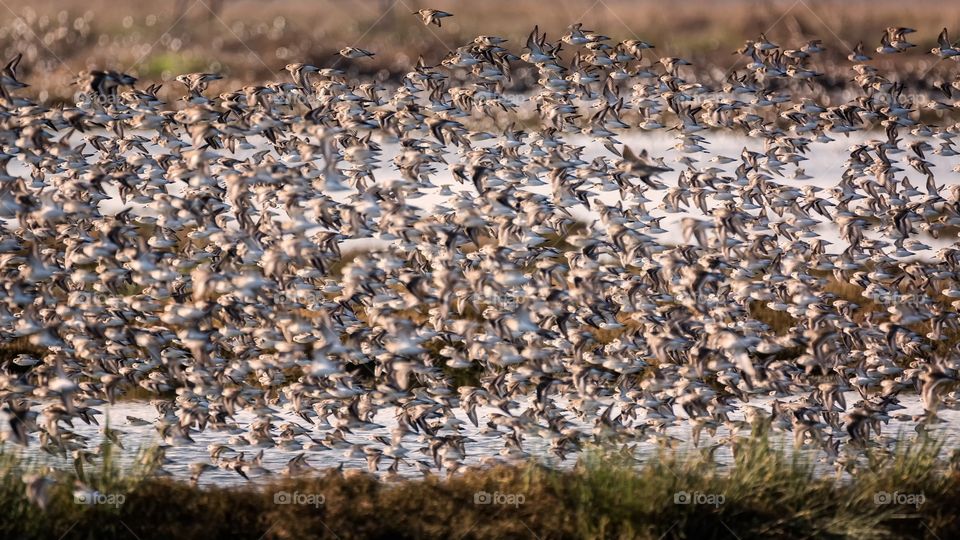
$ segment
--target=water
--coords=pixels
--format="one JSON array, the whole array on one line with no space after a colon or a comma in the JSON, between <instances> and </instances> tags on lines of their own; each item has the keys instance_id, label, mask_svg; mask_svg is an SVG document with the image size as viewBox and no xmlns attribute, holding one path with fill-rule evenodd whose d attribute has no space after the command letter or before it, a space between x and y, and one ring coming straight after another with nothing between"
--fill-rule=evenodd
<instances>
[{"instance_id":1,"label":"water","mask_svg":"<svg viewBox=\"0 0 960 540\"><path fill-rule=\"evenodd\" d=\"M290 449L246 445L238 435L209 430L190 434L196 443L167 447L166 455L173 463L163 467L177 479L190 478L190 463L211 462L207 446L215 443L226 444L249 459L263 449L263 467L276 475L296 454L304 453L311 465L320 470L332 468L367 470L366 458L348 457L346 449ZM102 440L101 427L107 425L123 433L121 440L125 448L119 451L119 464L130 467L140 450L164 444L152 422L159 417L156 409L146 401L125 401L112 405L103 405L96 417L100 426L74 421L75 432L91 439L89 446L91 450ZM460 409L454 409L455 417L464 422L460 434L469 437L464 465L479 465L494 457L515 464L528 458L563 468L572 466L576 461L576 454L571 454L563 461L549 451L550 441L541 437L526 435L523 449L530 455L526 458L502 459L499 454L504 447L503 430L497 435L484 428L492 413L501 411L482 406L478 410L479 428L473 426ZM664 433L674 439L674 451L679 453L692 452L721 443L731 435L728 429L722 426L714 437L703 430L698 447L693 445L689 423L678 405L674 410L678 421ZM390 438L391 429L397 425L393 408L379 410L373 420L384 427L356 430L346 436L348 443L384 446L373 441L376 436ZM955 441L960 430L960 410L942 409L938 414L943 422L929 426L930 434L949 443ZM423 444L417 435L404 436L403 445L411 451L396 471L403 477L419 477L414 460L432 461L432 456L417 451ZM318 429L284 407L276 406L275 428L285 422L292 422L304 427L310 437L319 439L331 431ZM215 469L204 474L200 483L221 485L242 484L248 482L233 470ZM881 430L885 438L908 438L914 435L914 421L893 419ZM636 441L635 456L639 459L654 457L663 447L655 439ZM15 447L15 451L63 467L71 467L73 462L43 454L35 445L25 449ZM917 395L901 397L902 410L897 415L913 416L921 414L924 410ZM732 463L732 455L729 446L720 445L714 455L720 465ZM774 434L774 443L792 452L793 433ZM581 421L568 411L566 416L580 432L589 435L594 425ZM245 430L256 415L241 410L236 416L237 427ZM751 400L750 405L769 410L772 398ZM128 415L148 421L152 425L136 426L127 420ZM383 474L393 459L384 456L378 471ZM834 469L825 463L818 467L820 474L832 474ZM855 393L847 393L848 408L861 398ZM250 481L260 482L269 480L272 475L252 476ZM731 420L744 420L742 410L731 414ZM556 399L557 406L564 407L564 399ZM439 434L455 434L454 430L446 429ZM746 436L749 432L742 429L737 435ZM306 435L297 439L307 443ZM512 412L519 415L523 407ZM228 452L224 457L236 455Z\"/></svg>"},{"instance_id":2,"label":"water","mask_svg":"<svg viewBox=\"0 0 960 540\"><path fill-rule=\"evenodd\" d=\"M178 478L188 478L190 463L211 461L206 446L216 443L226 444L249 459L263 449L263 466L276 473L295 455L304 451L310 464L319 469L340 467L366 469L367 463L363 457L350 457L348 448L299 450L248 446L238 434L209 430L192 434L196 444L170 447L165 454L173 463L164 468ZM126 448L121 454L121 463L128 464L134 460L137 449L155 446L162 442L153 424L157 411L147 402L125 401L115 405L99 407L98 422L123 431L122 440ZM883 136L882 134L857 134L828 143L811 145L810 160L800 164L813 179L774 178L783 185L814 185L827 189L839 182L850 146ZM456 417L464 423L461 433L469 438L464 464L475 465L499 456L504 446L503 433L493 433L485 425L493 410L480 408L480 428L474 427L461 410L455 409ZM662 133L650 134L634 133L622 136L621 140L635 150L646 149L653 156L677 157L676 139ZM706 159L714 155L737 157L743 149L763 151L762 141L726 134L711 134ZM371 444L376 436L391 437L391 428L396 427L393 408L378 411L373 421L384 427L354 431L345 438L351 444ZM549 462L562 467L572 465L577 457L573 454L563 461L549 452L550 440L528 435L523 441L530 458ZM402 444L411 450L397 471L404 476L418 476L415 460L432 461L433 457L417 450L423 446L417 435L406 435ZM677 439L680 451L692 451L690 427L678 406L676 425L667 429L664 434ZM682 242L679 221L692 213L668 214L660 225L668 232L659 235L658 241L665 244ZM321 439L326 433L282 407L278 407L274 427L290 421L305 428L311 437ZM940 416L945 422L931 426L931 430L945 437L954 437L960 427L960 416L954 410L942 410ZM929 154L939 184L957 184L960 176L951 171L948 158ZM228 484L247 481L233 471L218 469L204 474L203 483ZM585 137L567 137L568 142L585 146L584 161L609 152ZM884 436L911 435L915 422L893 419L884 429ZM75 420L75 432L90 438L91 450L102 438L100 427ZM834 243L828 250L837 253L844 248L832 223L822 218L821 237ZM428 212L446 199L433 190L410 202ZM473 186L456 184L450 171L440 170L432 180L438 187L449 183L454 191L473 190ZM381 159L383 167L377 176L381 180L391 174L391 161L398 148L386 143ZM898 413L909 416L922 414L922 404L917 396L907 396L900 403L907 408ZM635 451L640 459L661 449L655 440L640 441ZM731 434L722 427L715 437L703 432L700 447L710 446ZM380 241L373 239L351 239L344 242L344 249L376 246ZM43 455L35 444L20 453L69 466L69 462ZM940 246L949 244L950 239L934 240L924 236L923 241L932 247L918 255L927 258ZM236 415L237 428L244 431L255 416L246 410ZM664 183L675 186L682 164L672 164L676 170L662 175ZM594 426L567 413L568 417L581 432L589 434ZM579 219L593 221L598 215L580 206L572 210ZM102 202L102 211L112 213L124 208L117 200ZM722 445L715 454L722 464L731 460L729 448ZM647 207L655 209L664 191L647 191L647 198L655 199ZM616 191L600 194L604 202L615 203L620 195ZM126 421L127 416L142 418L151 425L135 426ZM905 163L900 163L902 168L914 179L921 177ZM730 175L737 163L718 166ZM384 470L393 460L385 456L379 468ZM23 173L22 165L11 166L11 174ZM750 403L769 408L770 399ZM854 404L861 397L851 393L847 404ZM784 446L791 447L792 435L785 434ZM549 186L540 186L533 191L549 193ZM253 150L249 150L234 156L242 159ZM732 418L742 420L742 412L738 411ZM897 154L892 158L899 161L905 154ZM138 213L145 210L132 205Z\"/></svg>"},{"instance_id":3,"label":"water","mask_svg":"<svg viewBox=\"0 0 960 540\"><path fill-rule=\"evenodd\" d=\"M674 148L678 139L659 130L654 132L633 131L619 136L618 140L638 152L645 149L654 157L666 157L666 163L674 169L661 175L659 179L669 186L676 186L678 176L685 166L675 161L682 157L697 157L701 167L709 165L723 170L718 175L732 175L739 163L741 151L765 152L763 140L724 132L710 133L707 141L700 143L708 149L706 154L685 154ZM879 132L855 132L848 136L836 135L832 142L811 144L806 160L799 164L811 178L804 180L792 179L794 166L783 166L784 177L774 177L773 181L782 185L800 187L810 185L829 190L840 182L852 146L884 139L884 134ZM452 191L475 195L475 187L458 183L450 170L439 168L430 179L438 188L424 189L424 196L406 201L426 214L449 198L437 194L441 186L449 185ZM666 231L655 238L662 244L684 244L680 223L684 217L705 217L696 211L667 214L660 225ZM960 173L952 171L953 159L928 152L925 157L930 163L938 184L944 186L960 184ZM821 239L832 242L825 247L828 253L841 253L847 245L839 239L838 229L833 222L811 211L812 217L822 222L816 229ZM588 162L599 156L614 158L600 143L586 136L565 135L563 139L570 144L585 147L582 159ZM376 171L378 181L399 176L392 162L400 149L398 144L382 143L379 167ZM891 161L903 170L896 178L909 177L915 188L924 191L924 176L912 169L906 161L907 152L890 155ZM110 215L130 207L136 215L151 213L142 205L120 203L114 187L106 189L115 199L100 202L101 211ZM917 258L928 259L939 249L952 244L955 238L942 237L937 240L924 233L918 238L931 249L917 252ZM249 137L253 148L231 152L227 149L218 150L219 155L245 160L257 151L271 148L264 139ZM345 251L376 248L386 242L375 238L353 238L340 242ZM598 219L598 213L579 205L568 210L577 218L588 223ZM666 190L649 190L644 195L652 201L646 205L653 215L664 215L655 210ZM28 168L21 161L12 161L9 168L10 174L30 176ZM613 205L621 198L617 191L599 193L599 200ZM724 164L704 162L719 155L735 158L734 163ZM342 201L355 191L329 193L335 200ZM550 185L527 188L535 193L550 194ZM901 147L923 139L905 134ZM179 195L185 190L179 182L170 192ZM494 145L494 139L474 144L478 147ZM867 230L866 237L875 239L881 236ZM151 151L165 151L148 143L147 149ZM831 199L827 193L821 193L822 198ZM447 159L452 164L458 159ZM707 204L714 206L712 199Z\"/></svg>"}]
</instances>

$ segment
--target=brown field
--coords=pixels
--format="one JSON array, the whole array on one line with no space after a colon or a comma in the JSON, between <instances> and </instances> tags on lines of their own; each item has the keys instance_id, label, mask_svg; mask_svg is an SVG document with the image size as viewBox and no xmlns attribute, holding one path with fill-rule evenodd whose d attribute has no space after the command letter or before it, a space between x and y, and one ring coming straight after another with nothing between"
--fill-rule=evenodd
<instances>
[{"instance_id":1,"label":"brown field","mask_svg":"<svg viewBox=\"0 0 960 540\"><path fill-rule=\"evenodd\" d=\"M449 50L469 42L479 33L507 37L511 50L519 53L526 36L536 23L554 40L574 21L617 40L642 39L657 45L652 58L679 56L693 60L703 76L719 79L745 61L731 53L747 39L754 39L762 32L784 47L797 46L810 39L821 38L829 51L818 59L822 70L849 70L846 54L861 39L872 52L886 26L911 26L919 31L914 35L917 48L904 55L873 60L875 65L908 82L918 82L948 73L953 63L934 64L930 51L942 26L960 31L960 4L935 0L914 0L906 10L903 2L891 0L854 1L794 0L694 0L668 3L648 0L556 0L548 2L493 0L466 2L455 0L219 0L185 0L158 2L123 0L18 0L0 5L0 50L6 58L23 51L22 71L39 97L69 98L75 87L69 85L81 70L110 69L131 73L145 82L169 81L179 73L206 71L222 72L227 79L212 86L211 92L257 82L290 80L283 66L296 61L395 78L409 71L420 54L428 64L439 62ZM441 28L423 26L411 12L427 6L455 13ZM358 63L333 57L336 51L347 44L377 52L377 58Z\"/></svg>"}]
</instances>

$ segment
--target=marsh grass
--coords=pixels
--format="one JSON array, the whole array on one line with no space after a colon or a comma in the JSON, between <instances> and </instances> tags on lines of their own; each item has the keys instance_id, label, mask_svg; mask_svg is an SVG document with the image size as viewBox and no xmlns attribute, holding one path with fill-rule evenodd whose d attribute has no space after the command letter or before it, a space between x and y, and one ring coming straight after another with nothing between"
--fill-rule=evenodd
<instances>
[{"instance_id":1,"label":"marsh grass","mask_svg":"<svg viewBox=\"0 0 960 540\"><path fill-rule=\"evenodd\" d=\"M0 522L0 537L7 538L239 538L542 538L955 538L960 532L960 523L954 509L960 498L960 479L940 456L943 444L921 437L888 450L869 450L863 466L841 480L815 472L816 462L807 452L789 452L773 443L764 429L734 442L734 460L726 466L717 465L708 452L676 453L665 450L641 462L598 448L588 450L572 470L560 470L533 463L520 466L473 469L449 478L432 477L388 483L365 474L351 475L332 470L318 477L278 479L266 485L197 488L184 482L155 476L156 464L147 451L135 466L122 470L109 446L101 449L98 466L85 471L85 484L104 494L124 494L124 504L116 506L75 504L72 496L78 480L76 471L46 471L55 480L46 511L26 499L23 476L40 471L40 465L7 452L0 454L0 504L6 515ZM880 493L923 494L922 505L877 504ZM276 504L277 493L323 496L322 504ZM475 502L484 493L500 498L486 505ZM702 504L682 504L681 494Z\"/></svg>"}]
</instances>

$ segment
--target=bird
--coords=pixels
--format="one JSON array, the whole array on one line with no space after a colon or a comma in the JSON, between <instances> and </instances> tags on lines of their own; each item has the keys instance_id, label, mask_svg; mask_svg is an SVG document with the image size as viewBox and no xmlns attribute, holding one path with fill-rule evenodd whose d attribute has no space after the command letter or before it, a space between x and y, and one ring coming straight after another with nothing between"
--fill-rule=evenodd
<instances>
[{"instance_id":1,"label":"bird","mask_svg":"<svg viewBox=\"0 0 960 540\"><path fill-rule=\"evenodd\" d=\"M340 49L339 55L345 58L355 59L362 58L372 58L375 54L371 52L360 48L350 46Z\"/></svg>"},{"instance_id":2,"label":"bird","mask_svg":"<svg viewBox=\"0 0 960 540\"><path fill-rule=\"evenodd\" d=\"M960 56L960 49L949 40L947 28L943 28L937 39L938 46L930 50L931 53L945 59Z\"/></svg>"},{"instance_id":3,"label":"bird","mask_svg":"<svg viewBox=\"0 0 960 540\"><path fill-rule=\"evenodd\" d=\"M5 100L10 100L10 91L19 90L28 87L28 85L17 79L16 71L23 56L22 53L18 53L6 64L0 73L0 96Z\"/></svg>"},{"instance_id":4,"label":"bird","mask_svg":"<svg viewBox=\"0 0 960 540\"><path fill-rule=\"evenodd\" d=\"M421 9L412 13L419 16L425 25L435 24L440 28L442 25L442 19L453 16L452 14L440 10L432 9Z\"/></svg>"},{"instance_id":5,"label":"bird","mask_svg":"<svg viewBox=\"0 0 960 540\"><path fill-rule=\"evenodd\" d=\"M213 72L176 73L174 88L94 65L76 78L77 102L51 105L38 99L28 55L15 54L0 74L0 338L11 353L0 358L0 437L14 446L59 456L85 496L90 468L109 450L128 454L142 439L159 441L139 462L153 474L236 484L324 473L384 478L458 474L473 467L518 464L550 454L566 467L595 445L608 445L633 461L653 446L668 451L691 443L710 459L742 449L737 441L760 427L842 470L855 471L871 448L893 449L895 428L931 429L941 410L957 407L960 252L960 188L954 185L957 81L937 79L920 89L871 65L861 42L842 63L825 62L821 40L776 43L763 34L747 39L736 53L743 60L719 80L713 69L676 57L649 57L656 45L638 38L619 41L576 22L552 39L535 24L521 44L488 33L468 39L433 63L428 52L386 79L339 69L289 49L282 77L241 84ZM884 28L878 53L939 60L960 57L945 28L929 54L907 41L911 28ZM27 500L43 508L62 473L41 468L23 476ZM440 24L449 12L419 10L424 25ZM340 58L374 58L370 51L344 46Z\"/></svg>"}]
</instances>

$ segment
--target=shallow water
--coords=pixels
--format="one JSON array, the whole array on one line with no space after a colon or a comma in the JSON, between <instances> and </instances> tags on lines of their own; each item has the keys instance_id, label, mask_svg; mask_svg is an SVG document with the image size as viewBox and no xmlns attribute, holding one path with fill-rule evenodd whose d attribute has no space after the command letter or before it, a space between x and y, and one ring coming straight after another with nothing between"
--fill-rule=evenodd
<instances>
[{"instance_id":1,"label":"shallow water","mask_svg":"<svg viewBox=\"0 0 960 540\"><path fill-rule=\"evenodd\" d=\"M215 443L226 444L249 459L263 449L262 467L278 475L288 461L301 452L305 454L310 465L320 470L331 468L368 469L364 457L349 457L346 449L306 450L251 446L227 433L209 430L190 434L196 443L167 447L165 456L173 462L163 468L179 480L190 478L190 463L211 462L207 446ZM119 463L127 467L135 461L138 450L162 445L162 440L152 422L158 418L157 410L146 401L127 401L99 407L101 413L96 416L100 425L87 425L75 419L75 433L91 438L90 451L102 439L101 426L106 425L123 433L121 439L126 449L120 450ZM464 465L480 465L493 456L498 458L504 446L503 429L498 434L484 428L492 413L499 410L482 407L477 409L480 428L474 427L461 410L455 408L456 417L464 422L459 434L468 436L473 441L467 443ZM679 405L674 411L678 420L665 433L674 439L673 452L679 454L696 452L722 442L730 436L728 429L722 426L713 437L704 429L698 446L693 446L689 424ZM563 468L574 466L577 455L572 454L562 461L549 452L549 439L527 435L524 439L524 449L529 456L505 461L515 463L532 460ZM390 439L390 430L396 425L393 408L376 412L374 422L384 427L356 430L346 436L347 442L384 448L373 439L379 435ZM942 409L938 414L943 422L929 426L929 432L945 444L944 452L948 451L958 439L960 432L960 410ZM416 435L404 436L403 445L411 451L396 471L403 477L420 477L413 460L432 461L430 454L416 451L424 445ZM200 482L204 485L242 484L248 482L233 470L216 469L205 473ZM914 422L893 419L881 429L883 439L908 439L914 436ZM277 412L274 427L286 422L294 422L308 430L309 436L318 439L331 431L316 429L300 417L280 406L273 406ZM654 439L629 442L636 445L633 455L641 461L657 454L665 448ZM71 461L45 455L35 444L27 448L14 448L23 455L64 467L72 467ZM895 413L910 416L922 414L923 408L917 395L901 397L902 409ZM774 433L773 443L789 453L793 451L793 433ZM732 462L730 446L721 444L713 455L723 466ZM236 415L237 424L243 430L256 416L245 410ZM592 426L566 414L582 433L591 434ZM772 398L751 400L750 405L769 410ZM831 475L835 470L826 462L817 466L819 474ZM134 426L127 419L128 415L148 421L152 425ZM857 393L847 393L848 409L861 398ZM384 456L378 471L383 474L393 459ZM273 474L251 476L251 481L269 480ZM743 420L743 413L738 411L730 415L732 420ZM457 433L447 428L439 433L446 435ZM564 400L556 399L557 406L563 407ZM743 429L737 435L746 436L750 433ZM223 457L235 457L235 453L227 452ZM304 435L298 441L309 442ZM512 412L519 415L523 407Z\"/></svg>"}]
</instances>

